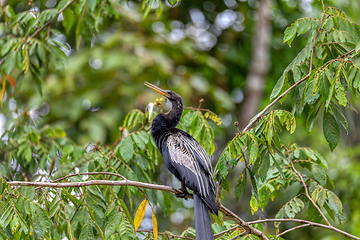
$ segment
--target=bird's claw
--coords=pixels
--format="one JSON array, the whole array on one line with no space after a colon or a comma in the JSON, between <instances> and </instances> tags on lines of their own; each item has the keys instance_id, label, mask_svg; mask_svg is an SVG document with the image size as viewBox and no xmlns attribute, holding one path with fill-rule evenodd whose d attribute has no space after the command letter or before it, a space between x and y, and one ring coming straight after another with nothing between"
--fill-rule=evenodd
<instances>
[{"instance_id":1,"label":"bird's claw","mask_svg":"<svg viewBox=\"0 0 360 240\"><path fill-rule=\"evenodd\" d=\"M178 198L184 198L185 200L189 200L188 199L189 194L186 189L180 189L178 190L182 192L179 192L175 193L175 196Z\"/></svg>"}]
</instances>

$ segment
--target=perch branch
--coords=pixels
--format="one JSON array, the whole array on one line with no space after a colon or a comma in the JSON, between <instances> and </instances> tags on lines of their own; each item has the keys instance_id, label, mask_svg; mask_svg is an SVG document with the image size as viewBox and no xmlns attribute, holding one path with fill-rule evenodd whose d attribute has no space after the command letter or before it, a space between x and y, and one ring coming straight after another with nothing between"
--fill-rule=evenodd
<instances>
[{"instance_id":1,"label":"perch branch","mask_svg":"<svg viewBox=\"0 0 360 240\"><path fill-rule=\"evenodd\" d=\"M67 182L63 183L55 182L38 182L18 181L14 181L6 182L11 186L22 186L45 187L57 188L78 187L83 187L95 185L120 186L131 186L148 189L159 190L177 194L183 193L178 189L164 185L160 185L133 181L125 179L120 181L104 180L90 180L82 182ZM247 222L242 219L233 212L224 206L220 203L218 203L219 212L220 211L240 225L240 227L247 231L249 234L253 234L257 236L261 239L268 240L268 239L264 233L248 224ZM91 173L79 173L66 176L61 179L77 175L91 175ZM104 175L109 173L103 172ZM93 174L99 174L98 172ZM59 179L55 180L59 182Z\"/></svg>"}]
</instances>

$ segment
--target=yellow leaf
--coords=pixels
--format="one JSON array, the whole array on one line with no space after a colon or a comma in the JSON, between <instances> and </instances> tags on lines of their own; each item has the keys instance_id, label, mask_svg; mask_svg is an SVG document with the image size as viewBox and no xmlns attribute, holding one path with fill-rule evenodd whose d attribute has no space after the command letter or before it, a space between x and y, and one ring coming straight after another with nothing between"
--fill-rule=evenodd
<instances>
[{"instance_id":1,"label":"yellow leaf","mask_svg":"<svg viewBox=\"0 0 360 240\"><path fill-rule=\"evenodd\" d=\"M149 206L151 206L152 214L153 230L154 240L157 240L158 236L158 227L157 222L154 211L151 205Z\"/></svg>"},{"instance_id":2,"label":"yellow leaf","mask_svg":"<svg viewBox=\"0 0 360 240\"><path fill-rule=\"evenodd\" d=\"M1 106L2 108L3 102L3 101L5 90L5 83L6 83L5 79L6 81L5 77L2 76L2 86L0 100Z\"/></svg>"},{"instance_id":3,"label":"yellow leaf","mask_svg":"<svg viewBox=\"0 0 360 240\"><path fill-rule=\"evenodd\" d=\"M141 223L143 219L145 212L147 204L147 199L146 199L144 200L143 200L139 206L137 211L135 215L134 222L135 228L135 230L136 232Z\"/></svg>"}]
</instances>

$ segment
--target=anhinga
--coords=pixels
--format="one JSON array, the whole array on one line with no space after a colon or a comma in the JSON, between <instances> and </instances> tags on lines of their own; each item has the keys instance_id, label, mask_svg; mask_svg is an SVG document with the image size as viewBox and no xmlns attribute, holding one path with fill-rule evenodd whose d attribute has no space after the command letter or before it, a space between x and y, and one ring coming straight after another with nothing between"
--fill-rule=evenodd
<instances>
[{"instance_id":1,"label":"anhinga","mask_svg":"<svg viewBox=\"0 0 360 240\"><path fill-rule=\"evenodd\" d=\"M215 184L212 178L213 172L209 157L201 146L192 136L176 127L180 120L183 110L183 105L182 98L175 92L168 90L164 90L145 81L145 85L156 91L164 96L171 102L172 106L171 110L165 114L160 113L153 119L151 127L151 134L164 160L166 166L169 170L177 179L181 181L181 190L187 195L186 186L193 191L195 221L196 239L206 240L210 239L214 239L210 217L208 211L210 211L214 214L218 215L218 208L215 199Z\"/></svg>"}]
</instances>

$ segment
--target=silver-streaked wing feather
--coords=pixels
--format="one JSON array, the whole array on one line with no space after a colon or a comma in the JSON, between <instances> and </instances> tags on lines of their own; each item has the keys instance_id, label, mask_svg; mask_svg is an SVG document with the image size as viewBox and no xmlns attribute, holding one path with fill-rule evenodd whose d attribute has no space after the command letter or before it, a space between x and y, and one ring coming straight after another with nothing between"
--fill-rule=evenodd
<instances>
[{"instance_id":1,"label":"silver-streaked wing feather","mask_svg":"<svg viewBox=\"0 0 360 240\"><path fill-rule=\"evenodd\" d=\"M185 133L181 132L176 132L168 137L166 143L169 150L169 154L173 165L178 171L183 171L181 176L185 179L181 179L186 182L188 181L191 182L188 178L192 178L191 180L196 180L194 184L195 189L191 189L197 191L203 196L207 196L210 194L209 190L215 191L215 185L212 179L213 173L209 157L199 143L189 135Z\"/></svg>"}]
</instances>

